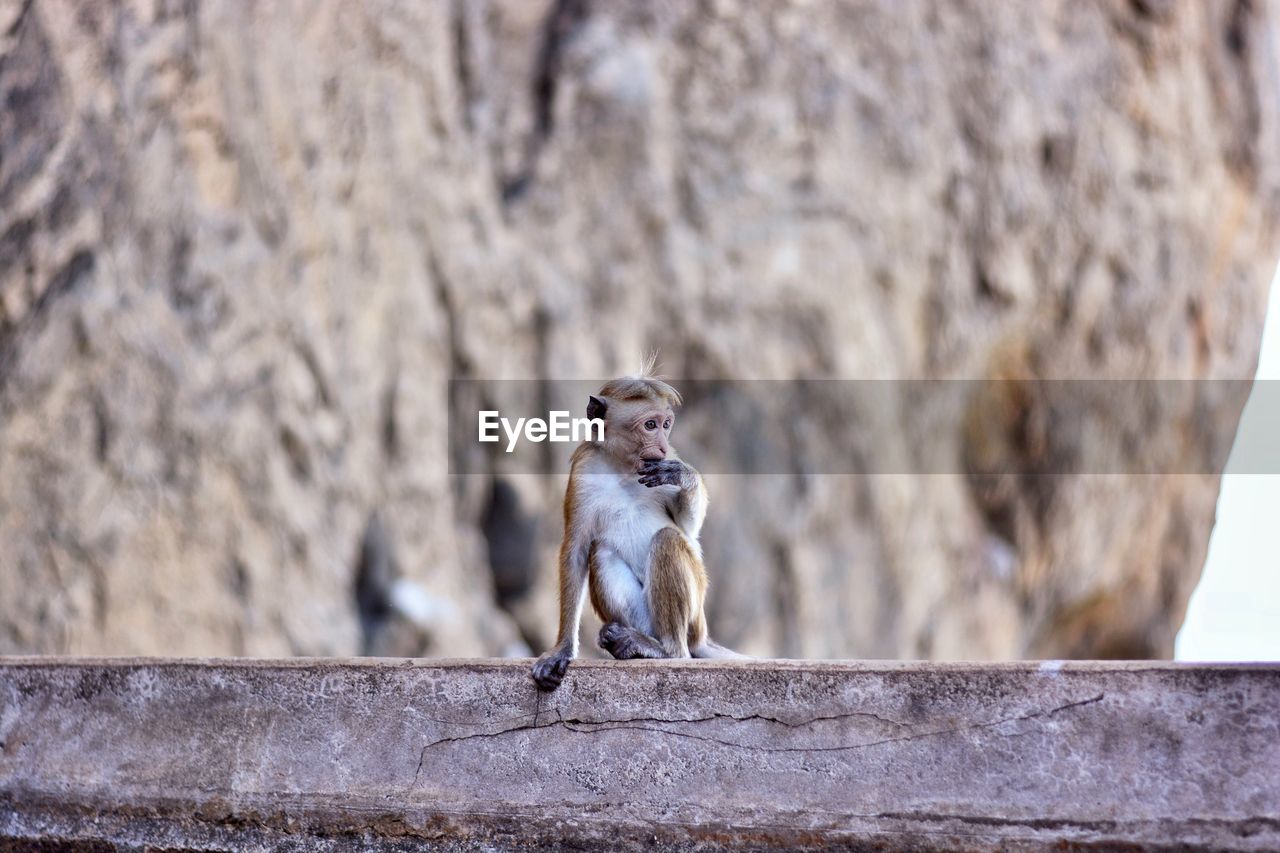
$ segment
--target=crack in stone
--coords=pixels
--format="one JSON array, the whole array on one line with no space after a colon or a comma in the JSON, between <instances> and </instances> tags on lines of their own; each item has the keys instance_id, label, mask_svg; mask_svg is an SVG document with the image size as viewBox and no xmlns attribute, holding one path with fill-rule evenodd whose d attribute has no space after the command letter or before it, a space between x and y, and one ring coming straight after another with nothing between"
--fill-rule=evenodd
<instances>
[{"instance_id":1,"label":"crack in stone","mask_svg":"<svg viewBox=\"0 0 1280 853\"><path fill-rule=\"evenodd\" d=\"M943 823L954 822L971 825L997 828L1023 827L1038 831L1048 830L1073 829L1103 833L1123 832L1126 827L1183 825L1191 827L1222 827L1237 835L1246 837L1259 831L1280 829L1280 820L1264 817L1228 818L1180 817L1168 816L1144 820L1078 819L1048 817L1042 818L960 814L921 811L917 812L881 812L871 815L856 815L860 817L928 823Z\"/></svg>"},{"instance_id":2,"label":"crack in stone","mask_svg":"<svg viewBox=\"0 0 1280 853\"><path fill-rule=\"evenodd\" d=\"M1100 693L1094 696L1049 708L986 722L910 734L863 743L834 746L802 747L775 747L745 743L655 726L633 725L637 723L696 723L724 719L740 722L757 719L794 728L801 728L820 721L861 717L871 717L880 721L903 727L909 725L868 712L852 712L813 718L800 722L790 722L763 714L737 715L718 713L696 718L663 718L648 716L598 721L564 717L560 708L546 709L555 713L556 719L539 724L541 700L539 696L539 710L513 719L521 719L534 716L534 724L501 729L489 732L476 732L437 739L422 746L412 786L416 788L428 750L441 744L478 739L494 738L516 732L559 726L566 731L582 734L591 734L603 731L624 730L643 731L711 743L731 748L770 753L824 753L862 750L882 745L989 729L1003 725L1039 719L1102 701L1106 694Z\"/></svg>"},{"instance_id":3,"label":"crack in stone","mask_svg":"<svg viewBox=\"0 0 1280 853\"><path fill-rule=\"evenodd\" d=\"M702 735L644 726L598 724L591 728L574 728L572 724L582 725L584 721L570 720L563 721L567 730L586 733L614 729L632 729L648 731L716 743L730 747L770 753L815 753L853 751L891 743L902 742L992 728L1009 723L1025 721L1049 716L1060 712L1102 701L1104 693L1093 697L1030 713L971 725L905 735L900 737L882 739L865 743L826 747L770 747L724 740Z\"/></svg>"},{"instance_id":4,"label":"crack in stone","mask_svg":"<svg viewBox=\"0 0 1280 853\"><path fill-rule=\"evenodd\" d=\"M15 17L13 22L5 33L6 36L13 36L20 30L28 14L34 5L34 0L24 0L20 10Z\"/></svg>"},{"instance_id":5,"label":"crack in stone","mask_svg":"<svg viewBox=\"0 0 1280 853\"><path fill-rule=\"evenodd\" d=\"M416 789L419 781L420 775L427 751L433 744L427 744L422 748L417 766L415 770L413 781L411 784L410 789Z\"/></svg>"},{"instance_id":6,"label":"crack in stone","mask_svg":"<svg viewBox=\"0 0 1280 853\"><path fill-rule=\"evenodd\" d=\"M534 68L531 106L534 125L526 138L522 162L517 172L503 180L500 185L500 198L504 205L510 204L524 195L532 184L536 175L538 160L555 130L555 105L563 72L564 58L568 43L590 15L590 9L586 0L555 0L543 21L542 42Z\"/></svg>"},{"instance_id":7,"label":"crack in stone","mask_svg":"<svg viewBox=\"0 0 1280 853\"><path fill-rule=\"evenodd\" d=\"M578 723L596 725L649 721L657 723L692 723L707 722L719 719L741 722L756 720L774 723L791 728L803 728L818 722L864 717L901 728L909 728L912 724L906 723L871 712L853 711L835 714L814 716L803 720L794 721L759 713L740 715L717 712L695 717L644 716L598 720L574 719ZM542 707L543 697L539 694L534 711L493 720L491 724L503 725L533 718L534 722L529 726L515 726L492 732L477 732L475 737L541 727L538 721L541 714L548 710L561 714L563 709L557 708L546 709ZM453 726L469 726L475 724L473 719L460 720L426 716L415 709L408 709L421 721Z\"/></svg>"}]
</instances>

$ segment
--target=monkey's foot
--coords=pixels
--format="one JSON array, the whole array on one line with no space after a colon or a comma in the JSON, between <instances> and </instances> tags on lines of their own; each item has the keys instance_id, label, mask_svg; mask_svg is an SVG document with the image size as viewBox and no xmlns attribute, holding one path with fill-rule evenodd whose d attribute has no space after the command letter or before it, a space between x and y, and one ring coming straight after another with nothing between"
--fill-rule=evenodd
<instances>
[{"instance_id":1,"label":"monkey's foot","mask_svg":"<svg viewBox=\"0 0 1280 853\"><path fill-rule=\"evenodd\" d=\"M558 651L553 651L545 654L536 661L532 670L533 677L539 688L543 690L553 690L559 686L566 672L571 658L568 654Z\"/></svg>"},{"instance_id":2,"label":"monkey's foot","mask_svg":"<svg viewBox=\"0 0 1280 853\"><path fill-rule=\"evenodd\" d=\"M610 653L615 659L626 660L646 658L651 656L641 641L641 636L638 632L631 628L616 622L605 623L599 632L598 643L600 648Z\"/></svg>"}]
</instances>

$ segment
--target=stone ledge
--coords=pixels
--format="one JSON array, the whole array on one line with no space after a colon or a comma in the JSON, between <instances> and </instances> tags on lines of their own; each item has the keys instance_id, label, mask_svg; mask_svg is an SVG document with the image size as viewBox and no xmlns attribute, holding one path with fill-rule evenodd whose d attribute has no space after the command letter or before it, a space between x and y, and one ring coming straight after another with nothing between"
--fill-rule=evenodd
<instances>
[{"instance_id":1,"label":"stone ledge","mask_svg":"<svg viewBox=\"0 0 1280 853\"><path fill-rule=\"evenodd\" d=\"M754 848L913 847L1033 849L1053 845L1182 845L1259 850L1280 848L1280 665L1183 665L1147 663L939 664L765 661L746 663L575 663L559 692L539 695L528 676L529 661L0 659L0 848L34 849L49 842L232 850L253 847L514 847L633 848L746 845Z\"/></svg>"}]
</instances>

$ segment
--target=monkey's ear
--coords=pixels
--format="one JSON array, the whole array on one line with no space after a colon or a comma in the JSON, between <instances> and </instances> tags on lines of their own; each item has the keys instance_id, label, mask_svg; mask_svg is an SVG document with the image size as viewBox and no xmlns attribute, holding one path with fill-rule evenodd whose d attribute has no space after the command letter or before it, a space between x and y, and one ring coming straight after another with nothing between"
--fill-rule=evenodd
<instances>
[{"instance_id":1,"label":"monkey's ear","mask_svg":"<svg viewBox=\"0 0 1280 853\"><path fill-rule=\"evenodd\" d=\"M589 399L586 410L586 414L589 419L604 418L607 408L607 403L603 398L592 395Z\"/></svg>"}]
</instances>

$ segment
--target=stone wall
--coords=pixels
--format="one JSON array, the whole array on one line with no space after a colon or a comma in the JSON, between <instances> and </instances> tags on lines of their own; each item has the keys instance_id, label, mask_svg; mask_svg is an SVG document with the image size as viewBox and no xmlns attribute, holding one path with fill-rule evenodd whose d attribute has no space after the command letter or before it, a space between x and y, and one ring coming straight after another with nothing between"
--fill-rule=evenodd
<instances>
[{"instance_id":1,"label":"stone wall","mask_svg":"<svg viewBox=\"0 0 1280 853\"><path fill-rule=\"evenodd\" d=\"M946 665L797 662L580 662L554 694L538 693L525 660L452 662L0 660L0 846L39 849L241 849L647 850L662 849L1168 849L1273 850L1280 846L1280 665L1204 666L1132 664Z\"/></svg>"},{"instance_id":2,"label":"stone wall","mask_svg":"<svg viewBox=\"0 0 1280 853\"><path fill-rule=\"evenodd\" d=\"M1270 5L1262 2L716 2L191 3L0 1L0 652L219 654L516 654L549 642L562 479L516 477L496 462L452 480L445 464L448 378L595 378L635 370L645 349L659 348L665 374L678 378L1250 378L1277 253L1278 82ZM1149 477L781 476L712 478L713 505L705 532L714 633L750 653L793 656L966 657L1167 655L1205 553L1219 481L1213 472ZM1206 425L1185 411L1173 423L1183 439L1150 451L1165 471L1202 470L1200 434L1230 435L1235 412ZM944 435L944 452L1018 461L1028 451L1011 429L993 436ZM690 412L675 436L693 463L715 414ZM889 435L912 428L918 413L902 408L854 428ZM1035 398L1016 398L1010 424L1042 418Z\"/></svg>"}]
</instances>

